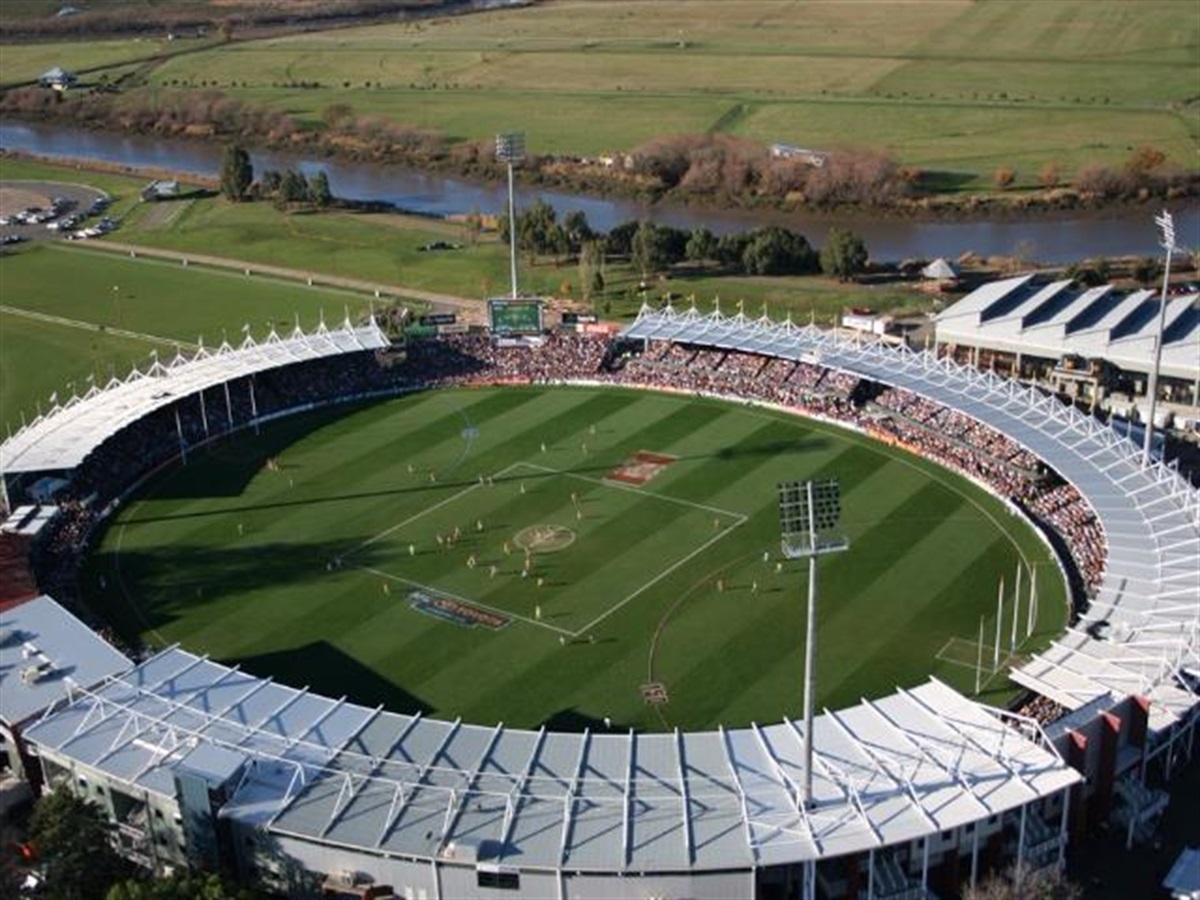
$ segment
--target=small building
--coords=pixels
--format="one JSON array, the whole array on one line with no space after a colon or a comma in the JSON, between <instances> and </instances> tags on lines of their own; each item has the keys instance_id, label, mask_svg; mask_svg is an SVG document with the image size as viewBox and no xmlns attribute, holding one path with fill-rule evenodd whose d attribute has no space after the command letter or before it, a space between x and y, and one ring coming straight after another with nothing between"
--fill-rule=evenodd
<instances>
[{"instance_id":1,"label":"small building","mask_svg":"<svg viewBox=\"0 0 1200 900\"><path fill-rule=\"evenodd\" d=\"M177 198L180 194L180 183L176 180L153 180L140 192L141 199L147 202Z\"/></svg>"},{"instance_id":2,"label":"small building","mask_svg":"<svg viewBox=\"0 0 1200 900\"><path fill-rule=\"evenodd\" d=\"M887 334L891 331L895 321L892 316L878 314L872 309L865 307L853 307L843 312L841 323L843 328L864 332L880 336Z\"/></svg>"},{"instance_id":3,"label":"small building","mask_svg":"<svg viewBox=\"0 0 1200 900\"><path fill-rule=\"evenodd\" d=\"M59 67L54 67L41 75L38 80L40 86L59 91L63 91L77 83L78 79L76 75Z\"/></svg>"}]
</instances>

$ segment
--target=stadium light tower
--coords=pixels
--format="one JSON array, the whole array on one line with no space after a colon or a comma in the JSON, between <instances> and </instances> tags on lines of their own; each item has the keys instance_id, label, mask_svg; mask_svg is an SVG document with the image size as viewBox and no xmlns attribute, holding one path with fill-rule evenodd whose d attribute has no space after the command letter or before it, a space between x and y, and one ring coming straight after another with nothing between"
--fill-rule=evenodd
<instances>
[{"instance_id":1,"label":"stadium light tower","mask_svg":"<svg viewBox=\"0 0 1200 900\"><path fill-rule=\"evenodd\" d=\"M849 546L848 538L838 532L840 521L840 488L836 478L817 481L779 483L779 503L782 553L789 559L809 558L809 566L804 691L804 769L803 802L806 808L812 803L814 673L816 648L817 556L847 550Z\"/></svg>"},{"instance_id":2,"label":"stadium light tower","mask_svg":"<svg viewBox=\"0 0 1200 900\"><path fill-rule=\"evenodd\" d=\"M1150 463L1158 389L1157 385L1161 361L1171 262L1172 256L1176 248L1173 219L1169 212L1164 211L1154 219L1160 230L1160 246L1165 250L1165 263L1157 330L1155 335L1154 356L1148 384L1148 391L1150 403L1149 414L1145 427L1142 466L1147 467Z\"/></svg>"},{"instance_id":3,"label":"stadium light tower","mask_svg":"<svg viewBox=\"0 0 1200 900\"><path fill-rule=\"evenodd\" d=\"M521 132L497 134L496 139L496 158L505 162L507 166L508 186L508 210L510 233L510 250L511 296L515 300L518 296L515 211L514 192L514 164L525 159L525 136Z\"/></svg>"}]
</instances>

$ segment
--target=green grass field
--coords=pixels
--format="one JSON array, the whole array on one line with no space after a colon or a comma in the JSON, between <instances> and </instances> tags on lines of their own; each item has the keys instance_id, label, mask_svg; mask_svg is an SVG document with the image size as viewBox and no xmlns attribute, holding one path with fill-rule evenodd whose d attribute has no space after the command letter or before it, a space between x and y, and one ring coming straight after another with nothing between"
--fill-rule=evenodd
<instances>
[{"instance_id":1,"label":"green grass field","mask_svg":"<svg viewBox=\"0 0 1200 900\"><path fill-rule=\"evenodd\" d=\"M43 244L0 256L0 278L6 310L0 310L0 428L18 428L23 412L27 420L35 416L38 402L45 408L47 397L56 391L64 401L70 394L72 381L80 394L86 391L89 376L103 385L114 374L123 376L134 363L146 365L152 351L173 355L173 342L192 344L202 337L210 348L226 338L237 343L247 323L259 338L266 335L272 322L282 331L291 329L298 318L304 329L315 327L323 313L329 323L341 322L348 308L352 317L369 310L370 301L361 295L256 277L94 251L78 245Z\"/></svg>"},{"instance_id":2,"label":"green grass field","mask_svg":"<svg viewBox=\"0 0 1200 900\"><path fill-rule=\"evenodd\" d=\"M812 422L723 403L611 389L481 389L423 394L355 410L297 418L212 450L152 482L109 526L82 579L90 602L125 634L158 645L172 643L330 694L479 722L572 727L604 717L640 729L740 725L799 713L805 564L780 560L774 493L779 480L832 476L841 479L850 552L822 560L818 702L836 707L935 675L971 692L980 618L985 617L990 662L998 579L1012 581L1019 558L1039 569L1038 627L1021 654L1058 633L1065 616L1064 589L1044 546L1025 524L967 482L899 451ZM676 457L640 488L606 477L639 450ZM641 692L647 684L661 685L668 702L648 705ZM984 687L989 700L1003 699L1007 681L999 674Z\"/></svg>"},{"instance_id":3,"label":"green grass field","mask_svg":"<svg viewBox=\"0 0 1200 900\"><path fill-rule=\"evenodd\" d=\"M1055 162L1067 177L1082 163L1122 163L1133 146L1153 143L1180 165L1194 168L1200 121L1196 104L1200 19L1191 0L1015 0L781 4L764 0L662 0L658 2L559 0L530 8L401 25L381 25L244 42L171 59L152 74L156 85L207 85L315 122L331 103L349 103L355 111L440 130L455 139L480 139L521 124L537 152L592 154L630 148L657 135L716 131L819 148L866 144L892 150L904 164L959 175L962 188L988 188L994 168L1007 164L1018 171L1018 185L1034 185L1041 166ZM297 82L320 82L319 89L288 87Z\"/></svg>"}]
</instances>

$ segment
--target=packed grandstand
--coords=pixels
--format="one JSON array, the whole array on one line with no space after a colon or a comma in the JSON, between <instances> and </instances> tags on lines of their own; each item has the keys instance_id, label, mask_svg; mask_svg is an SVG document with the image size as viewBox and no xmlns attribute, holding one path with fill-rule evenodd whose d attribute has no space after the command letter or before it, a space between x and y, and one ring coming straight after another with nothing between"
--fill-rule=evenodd
<instances>
[{"instance_id":1,"label":"packed grandstand","mask_svg":"<svg viewBox=\"0 0 1200 900\"><path fill-rule=\"evenodd\" d=\"M54 411L0 447L8 497L23 499L46 476L61 478L54 518L30 560L41 591L70 602L77 568L98 525L148 474L220 436L314 406L458 385L584 383L692 393L772 406L827 421L903 447L971 478L1025 513L1055 546L1073 590L1072 628L1046 652L1012 674L1030 698L1017 714L991 712L937 683L876 701L890 724L885 735L848 726L861 712L827 713L817 742L830 802L819 814L797 805L794 722L766 735L756 728L691 736L631 736L589 743L587 736L477 729L393 716L387 741L370 746L368 710L337 739L313 747L309 721L291 738L248 734L245 719L230 733L216 733L222 718L188 708L201 686L179 701L162 696L161 682L139 668L96 691L77 691L69 704L25 732L47 765L106 771L123 741L150 744L133 780L182 763L183 755L149 738L168 731L251 760L250 768L223 760L232 791L226 817L276 836L305 868L330 874L351 868L389 882L431 883L404 896L441 896L463 865L486 884L523 885L530 897L554 884L557 895L600 896L612 890L607 876L658 878L657 893L716 897L781 880L816 885L827 895L924 896L934 869L967 860L951 881L973 880L990 835L1013 832L1016 859L1047 866L1062 860L1073 774L1054 737L1085 726L1073 718L1141 696L1121 739L1141 747L1140 763L1190 744L1196 718L1195 675L1200 669L1200 496L1182 477L1159 463L1143 470L1133 447L1057 399L929 355L846 339L810 327L670 309L645 311L618 337L558 330L522 346L499 346L485 333L449 334L393 351L374 324L272 338L157 367ZM406 809L422 791L433 794L436 823L393 845ZM144 662L143 667L212 669L204 677L225 682L231 671L171 649ZM346 807L374 791L376 816L366 828L347 827ZM470 733L474 764L450 764L446 745ZM912 771L879 748L888 742L911 746ZM652 839L640 853L636 838L656 829L674 841L665 856ZM935 795L946 789L967 799L947 818ZM266 762L289 759L282 777L268 775ZM588 830L620 838L589 845ZM261 857L245 864L268 882ZM584 770L593 765L607 774L589 783ZM103 740L85 740L110 717ZM386 764L408 740L403 764ZM1149 815L1151 799L1130 815ZM542 828L558 836L542 847Z\"/></svg>"}]
</instances>

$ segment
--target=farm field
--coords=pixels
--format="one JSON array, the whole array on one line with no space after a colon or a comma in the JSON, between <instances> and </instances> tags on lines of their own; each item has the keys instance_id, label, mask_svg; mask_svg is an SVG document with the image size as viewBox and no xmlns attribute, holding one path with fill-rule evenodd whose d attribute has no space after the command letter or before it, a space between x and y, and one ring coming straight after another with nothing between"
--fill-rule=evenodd
<instances>
[{"instance_id":1,"label":"farm field","mask_svg":"<svg viewBox=\"0 0 1200 900\"><path fill-rule=\"evenodd\" d=\"M236 97L277 107L303 120L319 121L330 104L348 104L356 113L439 130L454 139L483 139L520 125L536 152L592 155L631 147L663 134L719 132L816 148L870 145L891 151L906 165L957 175L961 186L978 190L1001 163L1018 169L1018 184L1034 184L1040 167L1055 162L1067 177L1085 163L1120 164L1135 145L1154 144L1180 165L1193 167L1200 117L1195 105L1200 20L1189 0L1092 3L1085 0L1035 0L781 4L759 0L724 3L690 0L655 2L560 0L523 9L405 24L383 25L241 42L171 59L153 71L153 85L216 88Z\"/></svg>"},{"instance_id":2,"label":"farm field","mask_svg":"<svg viewBox=\"0 0 1200 900\"><path fill-rule=\"evenodd\" d=\"M935 675L971 693L981 617L986 628L990 671L998 579L1013 580L1019 558L1039 569L1039 621L1023 653L1059 631L1065 616L1063 586L1043 544L998 502L958 478L901 452L806 420L719 402L621 390L497 388L421 394L352 411L292 419L192 457L188 465L152 481L108 527L83 577L88 600L126 635L158 646L173 643L334 696L483 723L576 728L610 717L615 726L657 730L766 722L799 712L805 564L780 559L775 494L779 480L839 477L850 551L822 559L818 701L836 707ZM657 454L649 481L631 483L629 465L640 450ZM1003 700L1006 680L1000 673L983 688L989 701ZM666 696L665 704L645 701L648 685ZM1008 658L1009 619L1005 617L1003 664Z\"/></svg>"}]
</instances>

